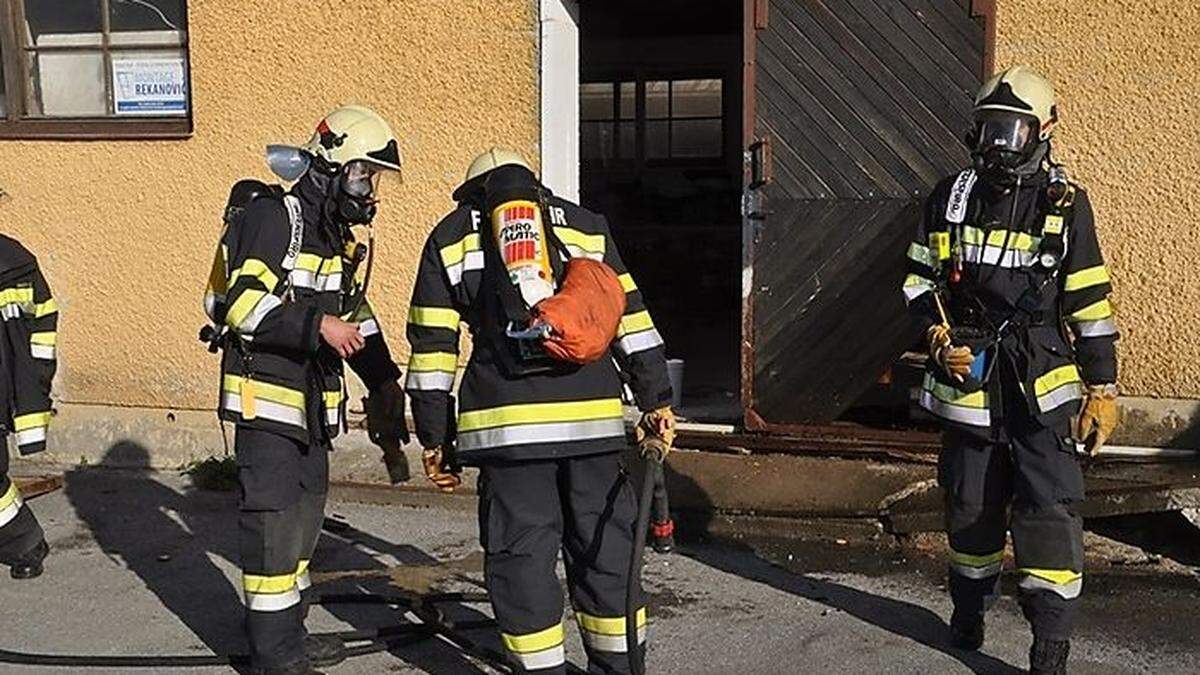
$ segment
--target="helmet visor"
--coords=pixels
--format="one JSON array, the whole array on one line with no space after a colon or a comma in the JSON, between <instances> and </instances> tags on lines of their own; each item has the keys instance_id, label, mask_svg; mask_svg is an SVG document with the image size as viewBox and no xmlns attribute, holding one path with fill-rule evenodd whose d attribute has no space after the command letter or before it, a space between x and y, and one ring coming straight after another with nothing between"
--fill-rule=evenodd
<instances>
[{"instance_id":1,"label":"helmet visor","mask_svg":"<svg viewBox=\"0 0 1200 675\"><path fill-rule=\"evenodd\" d=\"M1014 153L1023 154L1038 137L1037 129L1038 123L1035 117L1002 111L983 111L976 116L976 152L983 153L999 150Z\"/></svg>"},{"instance_id":2,"label":"helmet visor","mask_svg":"<svg viewBox=\"0 0 1200 675\"><path fill-rule=\"evenodd\" d=\"M341 171L341 178L344 191L351 196L362 199L377 199L385 176L391 174L398 178L399 173L392 170L384 169L372 162L361 160L356 160L346 164Z\"/></svg>"}]
</instances>

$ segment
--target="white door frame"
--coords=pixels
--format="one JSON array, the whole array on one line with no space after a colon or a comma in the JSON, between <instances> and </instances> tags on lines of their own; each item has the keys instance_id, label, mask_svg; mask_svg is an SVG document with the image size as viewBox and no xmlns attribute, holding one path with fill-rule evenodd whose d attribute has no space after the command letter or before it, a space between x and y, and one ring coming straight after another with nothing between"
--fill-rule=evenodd
<instances>
[{"instance_id":1,"label":"white door frame","mask_svg":"<svg viewBox=\"0 0 1200 675\"><path fill-rule=\"evenodd\" d=\"M555 194L575 202L579 200L580 165L579 152L579 85L580 73L579 50L579 0L540 0L540 153L541 179Z\"/></svg>"}]
</instances>

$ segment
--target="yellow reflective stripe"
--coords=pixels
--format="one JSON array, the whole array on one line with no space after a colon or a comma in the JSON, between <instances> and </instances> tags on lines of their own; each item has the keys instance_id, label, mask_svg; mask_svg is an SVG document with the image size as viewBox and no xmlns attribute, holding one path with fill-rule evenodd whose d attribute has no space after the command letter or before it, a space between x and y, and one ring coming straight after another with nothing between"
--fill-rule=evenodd
<instances>
[{"instance_id":1,"label":"yellow reflective stripe","mask_svg":"<svg viewBox=\"0 0 1200 675\"><path fill-rule=\"evenodd\" d=\"M1057 585L1067 585L1079 581L1083 575L1072 570L1063 570L1028 568L1019 568L1019 573L1036 577Z\"/></svg>"},{"instance_id":2,"label":"yellow reflective stripe","mask_svg":"<svg viewBox=\"0 0 1200 675\"><path fill-rule=\"evenodd\" d=\"M1077 367L1073 364L1068 364L1055 369L1038 378L1035 382L1035 394L1040 397L1062 386L1070 384L1077 383L1081 381Z\"/></svg>"},{"instance_id":3,"label":"yellow reflective stripe","mask_svg":"<svg viewBox=\"0 0 1200 675\"><path fill-rule=\"evenodd\" d=\"M18 432L30 429L44 427L48 426L52 415L50 411L31 413L15 417L13 420L14 431Z\"/></svg>"},{"instance_id":4,"label":"yellow reflective stripe","mask_svg":"<svg viewBox=\"0 0 1200 675\"><path fill-rule=\"evenodd\" d=\"M1072 321L1097 321L1112 317L1112 308L1109 301L1105 299L1092 304L1072 314L1069 318Z\"/></svg>"},{"instance_id":5,"label":"yellow reflective stripe","mask_svg":"<svg viewBox=\"0 0 1200 675\"><path fill-rule=\"evenodd\" d=\"M466 235L458 241L443 247L438 251L444 267L449 267L461 263L469 251L481 250L479 233L471 233Z\"/></svg>"},{"instance_id":6,"label":"yellow reflective stripe","mask_svg":"<svg viewBox=\"0 0 1200 675\"><path fill-rule=\"evenodd\" d=\"M554 232L563 243L568 246L575 246L586 252L596 254L604 254L606 247L605 238L603 234L588 234L572 228L564 227L555 227Z\"/></svg>"},{"instance_id":7,"label":"yellow reflective stripe","mask_svg":"<svg viewBox=\"0 0 1200 675\"><path fill-rule=\"evenodd\" d=\"M623 288L626 293L632 292L637 290L637 286L632 277L631 274L626 273L619 276L619 280Z\"/></svg>"},{"instance_id":8,"label":"yellow reflective stripe","mask_svg":"<svg viewBox=\"0 0 1200 675\"><path fill-rule=\"evenodd\" d=\"M1103 284L1110 283L1110 277L1105 265L1100 265L1094 267L1078 271L1067 275L1065 282L1064 290L1070 292Z\"/></svg>"},{"instance_id":9,"label":"yellow reflective stripe","mask_svg":"<svg viewBox=\"0 0 1200 675\"><path fill-rule=\"evenodd\" d=\"M310 560L306 560L302 559L298 563L295 575L297 577L304 575L308 570L310 564Z\"/></svg>"},{"instance_id":10,"label":"yellow reflective stripe","mask_svg":"<svg viewBox=\"0 0 1200 675\"><path fill-rule=\"evenodd\" d=\"M58 312L59 310L57 303L53 298L51 298L44 302L35 304L34 309L34 318L42 318Z\"/></svg>"},{"instance_id":11,"label":"yellow reflective stripe","mask_svg":"<svg viewBox=\"0 0 1200 675\"><path fill-rule=\"evenodd\" d=\"M341 390L337 390L335 391L327 391L323 392L323 400L326 407L329 408L338 407L343 399Z\"/></svg>"},{"instance_id":12,"label":"yellow reflective stripe","mask_svg":"<svg viewBox=\"0 0 1200 675\"><path fill-rule=\"evenodd\" d=\"M255 397L296 408L304 409L304 393L281 386L255 380L253 382ZM235 375L226 375L223 381L223 390L240 395L242 385L246 378Z\"/></svg>"},{"instance_id":13,"label":"yellow reflective stripe","mask_svg":"<svg viewBox=\"0 0 1200 675\"><path fill-rule=\"evenodd\" d=\"M243 574L243 588L246 592L258 594L277 594L284 593L295 589L297 573L291 573L280 575L261 575Z\"/></svg>"},{"instance_id":14,"label":"yellow reflective stripe","mask_svg":"<svg viewBox=\"0 0 1200 675\"><path fill-rule=\"evenodd\" d=\"M908 258L923 265L933 268L937 266L937 261L932 250L928 247L915 242L910 244L908 251Z\"/></svg>"},{"instance_id":15,"label":"yellow reflective stripe","mask_svg":"<svg viewBox=\"0 0 1200 675\"><path fill-rule=\"evenodd\" d=\"M581 628L591 633L612 636L622 636L626 634L626 617L598 617L577 611L577 618ZM640 629L646 625L648 615L644 607L638 610L636 617L636 627Z\"/></svg>"},{"instance_id":16,"label":"yellow reflective stripe","mask_svg":"<svg viewBox=\"0 0 1200 675\"><path fill-rule=\"evenodd\" d=\"M319 271L324 260L321 256L309 253L301 253L296 257L295 268L296 269L317 273Z\"/></svg>"},{"instance_id":17,"label":"yellow reflective stripe","mask_svg":"<svg viewBox=\"0 0 1200 675\"><path fill-rule=\"evenodd\" d=\"M457 371L458 359L457 354L445 352L433 352L429 353L412 353L407 366L410 371L423 372L432 372L436 371L453 372Z\"/></svg>"},{"instance_id":18,"label":"yellow reflective stripe","mask_svg":"<svg viewBox=\"0 0 1200 675\"><path fill-rule=\"evenodd\" d=\"M620 398L533 404L520 404L480 410L462 412L458 419L458 429L463 432L512 425L588 421L622 417L623 413Z\"/></svg>"},{"instance_id":19,"label":"yellow reflective stripe","mask_svg":"<svg viewBox=\"0 0 1200 675\"><path fill-rule=\"evenodd\" d=\"M265 286L267 290L273 290L278 282L278 278L268 265L262 261L257 259L247 259L242 266L231 273L229 286L233 286L237 279L242 276L250 277L258 280Z\"/></svg>"},{"instance_id":20,"label":"yellow reflective stripe","mask_svg":"<svg viewBox=\"0 0 1200 675\"><path fill-rule=\"evenodd\" d=\"M11 287L0 290L0 305L17 304L32 304L34 297L33 289L30 287L21 288L15 287Z\"/></svg>"},{"instance_id":21,"label":"yellow reflective stripe","mask_svg":"<svg viewBox=\"0 0 1200 675\"><path fill-rule=\"evenodd\" d=\"M925 387L939 401L957 406L982 409L987 407L986 390L982 390L968 394L953 387L938 382L927 374Z\"/></svg>"},{"instance_id":22,"label":"yellow reflective stripe","mask_svg":"<svg viewBox=\"0 0 1200 675\"><path fill-rule=\"evenodd\" d=\"M1004 553L1003 550L994 553L982 555L976 555L959 552L951 549L950 558L952 562L970 567L984 567L1002 562Z\"/></svg>"},{"instance_id":23,"label":"yellow reflective stripe","mask_svg":"<svg viewBox=\"0 0 1200 675\"><path fill-rule=\"evenodd\" d=\"M905 277L904 288L921 287L932 287L936 286L934 281L919 275L910 273Z\"/></svg>"},{"instance_id":24,"label":"yellow reflective stripe","mask_svg":"<svg viewBox=\"0 0 1200 675\"><path fill-rule=\"evenodd\" d=\"M970 245L981 246L1004 247L1006 243L1010 249L1029 251L1036 251L1040 245L1041 239L1025 233L1005 230L993 230L985 234L985 230L968 226L963 228L962 243Z\"/></svg>"},{"instance_id":25,"label":"yellow reflective stripe","mask_svg":"<svg viewBox=\"0 0 1200 675\"><path fill-rule=\"evenodd\" d=\"M228 309L226 315L227 323L231 325L236 326L243 324L248 317L262 299L269 294L265 291L254 289L244 289L239 295L236 301Z\"/></svg>"},{"instance_id":26,"label":"yellow reflective stripe","mask_svg":"<svg viewBox=\"0 0 1200 675\"><path fill-rule=\"evenodd\" d=\"M410 308L408 320L409 324L425 327L458 330L460 319L460 313L451 308L414 306Z\"/></svg>"},{"instance_id":27,"label":"yellow reflective stripe","mask_svg":"<svg viewBox=\"0 0 1200 675\"><path fill-rule=\"evenodd\" d=\"M652 329L655 327L648 310L643 310L635 313L626 315L621 318L618 336L623 336L630 333L634 333Z\"/></svg>"},{"instance_id":28,"label":"yellow reflective stripe","mask_svg":"<svg viewBox=\"0 0 1200 675\"><path fill-rule=\"evenodd\" d=\"M47 346L55 346L57 339L57 331L44 331L42 332L36 332L31 334L31 344Z\"/></svg>"},{"instance_id":29,"label":"yellow reflective stripe","mask_svg":"<svg viewBox=\"0 0 1200 675\"><path fill-rule=\"evenodd\" d=\"M538 632L521 635L513 635L502 633L502 639L505 646L509 651L518 654L538 652L560 646L564 641L564 628L561 622L559 624Z\"/></svg>"},{"instance_id":30,"label":"yellow reflective stripe","mask_svg":"<svg viewBox=\"0 0 1200 675\"><path fill-rule=\"evenodd\" d=\"M18 499L20 495L19 490L14 482L10 481L9 487L6 491L0 498L0 511L3 511L13 505Z\"/></svg>"}]
</instances>

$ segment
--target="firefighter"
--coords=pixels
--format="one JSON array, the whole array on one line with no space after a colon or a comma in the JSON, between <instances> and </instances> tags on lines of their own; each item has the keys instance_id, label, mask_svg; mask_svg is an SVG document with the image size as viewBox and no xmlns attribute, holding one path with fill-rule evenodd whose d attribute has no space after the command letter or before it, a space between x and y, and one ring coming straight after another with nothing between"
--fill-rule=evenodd
<instances>
[{"instance_id":1,"label":"firefighter","mask_svg":"<svg viewBox=\"0 0 1200 675\"><path fill-rule=\"evenodd\" d=\"M320 122L309 143L291 154L296 182L285 194L282 189L252 198L221 240L229 278L214 274L206 301L215 322L228 328L223 357L220 417L236 424L235 444L240 488L239 544L252 666L263 674L315 673L311 666L339 661L341 641L308 637L302 624L307 608L308 569L323 519L331 441L344 426L345 408L342 360L346 361L380 403L368 406L368 414L391 418L373 421L375 426L405 435L400 374L352 268L362 257L354 253L352 226L369 225L376 214L381 179L400 172L401 159L396 140L387 122L368 108L349 106L334 110Z\"/></svg>"},{"instance_id":2,"label":"firefighter","mask_svg":"<svg viewBox=\"0 0 1200 675\"><path fill-rule=\"evenodd\" d=\"M539 184L523 158L513 151L494 148L476 158L454 196L459 206L438 224L428 238L422 254L407 328L412 350L406 382L428 477L444 489L454 489L459 465L479 466L479 518L481 543L485 553L485 579L505 646L519 672L565 673L563 597L554 567L561 550L567 571L567 586L592 673L628 673L624 616L627 579L637 513L637 501L618 455L627 445L621 400L622 384L611 353L627 375L643 417L641 426L657 436L670 435L674 422L662 340L629 273L625 269L604 218L554 195ZM566 257L604 261L621 279L614 292L626 302L613 316L613 335L601 343L606 356L584 366L548 363L533 343L514 336L510 310L534 304L525 293L550 294L547 278L557 278ZM494 185L503 176L526 182L539 197L509 211ZM460 385L457 418L452 394L458 358L460 320L469 326L474 348ZM550 250L542 271L527 276L504 269L516 256ZM500 220L508 211L534 227L508 229ZM636 616L639 644L645 647L645 607ZM540 243L525 236L544 222ZM495 236L499 230L504 236L503 258Z\"/></svg>"},{"instance_id":3,"label":"firefighter","mask_svg":"<svg viewBox=\"0 0 1200 675\"><path fill-rule=\"evenodd\" d=\"M997 595L1007 530L1012 532L1022 611L1032 627L1031 673L1064 673L1083 580L1082 521L1077 507L1084 496L1084 481L1075 439L1084 442L1086 451L1096 454L1117 425L1117 366L1114 344L1118 336L1109 299L1111 282L1101 254L1088 195L1051 158L1052 137L1058 118L1052 84L1030 69L1019 65L988 80L976 97L971 142L973 166L939 184L929 198L918 236L909 249L904 295L926 331L930 359L920 398L921 405L944 423L939 479L944 491L950 549L951 639L959 649L979 649L984 639L984 614Z\"/></svg>"},{"instance_id":4,"label":"firefighter","mask_svg":"<svg viewBox=\"0 0 1200 675\"><path fill-rule=\"evenodd\" d=\"M0 234L0 310L6 335L0 354L0 390L7 413L4 420L6 432L14 433L18 452L23 456L43 451L46 445L46 434L52 414L50 396L51 386L56 368L56 348L58 309L34 256L16 240ZM43 574L43 562L49 551L42 529L28 505L24 503L16 485L8 475L9 454L6 448L0 460L0 563L7 564L13 579L32 579Z\"/></svg>"}]
</instances>

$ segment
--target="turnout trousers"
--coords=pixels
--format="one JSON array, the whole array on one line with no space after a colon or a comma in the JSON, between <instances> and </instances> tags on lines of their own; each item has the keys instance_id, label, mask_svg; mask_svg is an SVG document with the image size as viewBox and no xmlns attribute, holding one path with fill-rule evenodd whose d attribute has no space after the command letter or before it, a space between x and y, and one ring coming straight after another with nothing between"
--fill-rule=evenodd
<instances>
[{"instance_id":1,"label":"turnout trousers","mask_svg":"<svg viewBox=\"0 0 1200 675\"><path fill-rule=\"evenodd\" d=\"M239 512L239 548L243 575L242 581L246 615L245 622L252 665L258 668L275 668L300 662L305 658L303 645L306 634L303 624L307 609L309 581L308 566L321 529L328 486L328 444L306 445L285 436L239 426L236 432L235 443L240 491Z\"/></svg>"},{"instance_id":2,"label":"turnout trousers","mask_svg":"<svg viewBox=\"0 0 1200 675\"><path fill-rule=\"evenodd\" d=\"M6 447L0 454L0 563L8 565L14 563L38 546L44 539L43 530L27 504L25 504L16 485L8 475L9 455Z\"/></svg>"},{"instance_id":3,"label":"turnout trousers","mask_svg":"<svg viewBox=\"0 0 1200 675\"><path fill-rule=\"evenodd\" d=\"M1044 428L1026 414L1010 412L991 439L984 440L960 431L946 430L939 465L939 480L946 498L946 524L951 549L949 584L955 615L953 622L979 620L997 597L1007 532L1011 531L1019 580L1019 602L1035 636L1050 640L1069 640L1083 583L1082 519L1076 508L1085 495L1081 465L1065 423L1059 428Z\"/></svg>"},{"instance_id":4,"label":"turnout trousers","mask_svg":"<svg viewBox=\"0 0 1200 675\"><path fill-rule=\"evenodd\" d=\"M629 672L626 647L625 600L637 513L637 500L616 452L579 457L484 464L480 466L479 513L481 542L485 552L485 579L503 642L519 672L565 674L563 594L555 569L560 550L566 567L567 585L587 654L590 674L624 674ZM644 649L646 616L639 579L632 582L638 584L638 638Z\"/></svg>"}]
</instances>

